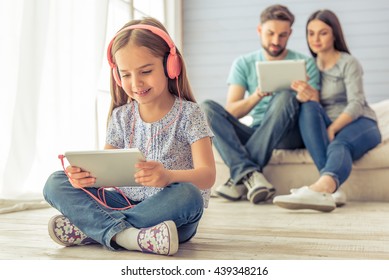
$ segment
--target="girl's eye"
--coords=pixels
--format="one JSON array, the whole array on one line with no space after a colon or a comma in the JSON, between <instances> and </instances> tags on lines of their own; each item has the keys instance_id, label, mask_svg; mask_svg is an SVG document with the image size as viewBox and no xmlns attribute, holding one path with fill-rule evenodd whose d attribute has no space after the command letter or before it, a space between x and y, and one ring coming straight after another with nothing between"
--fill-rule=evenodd
<instances>
[{"instance_id":1,"label":"girl's eye","mask_svg":"<svg viewBox=\"0 0 389 280\"><path fill-rule=\"evenodd\" d=\"M149 74L153 71L151 70L146 70L148 71L144 71L141 73L145 74Z\"/></svg>"}]
</instances>

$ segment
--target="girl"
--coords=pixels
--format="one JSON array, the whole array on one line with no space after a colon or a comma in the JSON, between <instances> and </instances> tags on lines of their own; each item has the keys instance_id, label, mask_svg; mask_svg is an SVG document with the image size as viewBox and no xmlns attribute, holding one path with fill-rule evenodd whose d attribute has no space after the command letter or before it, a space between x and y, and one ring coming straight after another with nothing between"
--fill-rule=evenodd
<instances>
[{"instance_id":1,"label":"girl","mask_svg":"<svg viewBox=\"0 0 389 280\"><path fill-rule=\"evenodd\" d=\"M316 91L303 81L294 82L293 89L305 89L305 95L298 100L302 102L299 120L300 129L304 143L320 173L320 178L312 184L298 189L292 189L290 195L284 195L276 197L273 202L279 206L290 209L312 209L322 211L331 211L335 209L336 205L332 194L344 183L351 173L353 161L358 159L381 142L381 135L377 125L376 113L368 106L364 95L362 77L363 73L361 65L350 53L347 47L339 21L336 15L328 10L319 10L309 17L306 28L307 41L310 51L315 58L321 74L322 89L321 90L320 103L313 101L307 101Z\"/></svg>"},{"instance_id":2,"label":"girl","mask_svg":"<svg viewBox=\"0 0 389 280\"><path fill-rule=\"evenodd\" d=\"M45 199L63 214L52 218L49 223L49 232L52 239L62 245L67 246L99 243L113 250L121 248L171 256L177 252L179 243L188 241L195 235L199 222L210 196L210 189L215 179L215 165L211 145L212 133L208 127L204 116L195 102L188 80L183 59L161 23L152 18L130 21L114 37L108 47L108 60L112 69L111 78L111 90L112 100L109 114L105 149L124 149L136 147L143 153L147 160L136 165L139 170L135 175L135 180L140 186L109 190L104 193L105 205L95 197L100 196L99 189L86 187L93 185L95 179L87 172L75 166L68 166L65 172L57 171L50 176L44 188Z\"/></svg>"}]
</instances>

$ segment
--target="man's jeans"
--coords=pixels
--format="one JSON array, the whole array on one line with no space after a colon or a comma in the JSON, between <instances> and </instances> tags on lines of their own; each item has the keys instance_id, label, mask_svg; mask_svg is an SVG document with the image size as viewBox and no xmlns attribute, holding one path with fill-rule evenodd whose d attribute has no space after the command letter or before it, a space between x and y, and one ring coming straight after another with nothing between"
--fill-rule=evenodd
<instances>
[{"instance_id":1,"label":"man's jeans","mask_svg":"<svg viewBox=\"0 0 389 280\"><path fill-rule=\"evenodd\" d=\"M310 154L321 175L329 175L333 177L337 184L337 188L344 183L351 173L353 161L359 159L368 151L378 145L381 141L381 135L378 127L376 121L363 117L358 118L343 128L330 143L327 132L327 127L332 123L322 106L317 102L310 101L305 103L301 104L300 109L299 124L301 133L304 143Z\"/></svg>"},{"instance_id":2,"label":"man's jeans","mask_svg":"<svg viewBox=\"0 0 389 280\"><path fill-rule=\"evenodd\" d=\"M176 224L180 243L185 242L192 238L195 234L201 217L203 212L204 202L200 190L190 183L175 183L165 188L161 191L141 202L131 202L137 206L126 210L115 210L109 209L99 203L88 194L81 189L72 187L66 175L63 171L56 171L48 179L44 188L43 193L46 201L68 218L75 225L84 233L89 237L111 249L119 249L117 245L111 242L111 239L118 233L130 227L139 228L144 228L153 226L167 220L173 220ZM121 194L115 191L110 191L106 190L105 195L106 202L110 207L117 208L122 208L128 206L128 204ZM97 188L86 188L96 196L97 194Z\"/></svg>"},{"instance_id":3,"label":"man's jeans","mask_svg":"<svg viewBox=\"0 0 389 280\"><path fill-rule=\"evenodd\" d=\"M208 100L201 105L207 117L208 122L214 134L214 144L220 155L229 168L231 177L235 184L239 183L244 176L253 171L262 171L269 161L275 148L284 149L291 149L302 148L303 144L298 127L297 123L299 111L299 104L293 93L288 91L278 93L273 96L268 108L260 125L255 127L249 127L245 125L229 113L220 105L214 101Z\"/></svg>"}]
</instances>

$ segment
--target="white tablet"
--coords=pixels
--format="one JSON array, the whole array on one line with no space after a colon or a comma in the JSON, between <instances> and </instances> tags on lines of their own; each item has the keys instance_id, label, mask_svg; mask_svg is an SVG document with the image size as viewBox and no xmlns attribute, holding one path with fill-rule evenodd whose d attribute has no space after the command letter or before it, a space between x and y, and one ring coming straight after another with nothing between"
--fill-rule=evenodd
<instances>
[{"instance_id":1,"label":"white tablet","mask_svg":"<svg viewBox=\"0 0 389 280\"><path fill-rule=\"evenodd\" d=\"M140 161L144 161L145 159L141 152L137 149L110 149L106 150L80 151L69 151L64 154L71 166L76 166L91 173L91 176L96 178L96 183L92 187L112 187L135 186L138 184L134 181L134 175L137 170L134 165Z\"/></svg>"},{"instance_id":2,"label":"white tablet","mask_svg":"<svg viewBox=\"0 0 389 280\"><path fill-rule=\"evenodd\" d=\"M290 86L293 81L300 80L307 81L306 73L305 60L279 60L275 61L260 61L256 62L256 66L258 81L258 86L262 92L274 92L287 89L290 89Z\"/></svg>"}]
</instances>

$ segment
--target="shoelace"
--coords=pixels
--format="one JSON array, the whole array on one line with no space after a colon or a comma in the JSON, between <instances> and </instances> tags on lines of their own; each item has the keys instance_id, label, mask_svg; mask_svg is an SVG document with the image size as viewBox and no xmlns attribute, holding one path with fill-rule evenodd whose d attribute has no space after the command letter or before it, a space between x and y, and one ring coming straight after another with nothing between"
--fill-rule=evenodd
<instances>
[{"instance_id":1,"label":"shoelace","mask_svg":"<svg viewBox=\"0 0 389 280\"><path fill-rule=\"evenodd\" d=\"M228 187L231 187L233 185L233 181L230 177L227 182L224 184Z\"/></svg>"},{"instance_id":2,"label":"shoelace","mask_svg":"<svg viewBox=\"0 0 389 280\"><path fill-rule=\"evenodd\" d=\"M245 176L247 177L245 179L246 181L249 188L252 188L254 184L255 180L255 178L254 178L256 174L254 173L250 174Z\"/></svg>"},{"instance_id":3,"label":"shoelace","mask_svg":"<svg viewBox=\"0 0 389 280\"><path fill-rule=\"evenodd\" d=\"M246 175L245 179L250 188L252 188L255 184L256 181L260 181L261 182L261 186L265 187L270 191L275 191L274 187L269 183L267 182L265 178L262 178L260 173L254 172L253 173ZM264 181L265 179L265 183Z\"/></svg>"}]
</instances>

